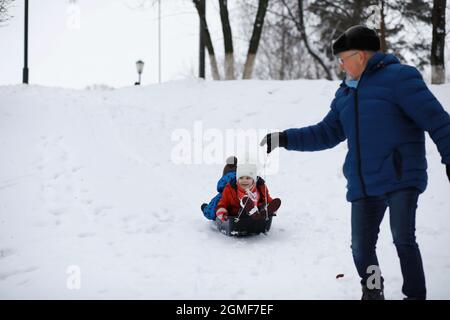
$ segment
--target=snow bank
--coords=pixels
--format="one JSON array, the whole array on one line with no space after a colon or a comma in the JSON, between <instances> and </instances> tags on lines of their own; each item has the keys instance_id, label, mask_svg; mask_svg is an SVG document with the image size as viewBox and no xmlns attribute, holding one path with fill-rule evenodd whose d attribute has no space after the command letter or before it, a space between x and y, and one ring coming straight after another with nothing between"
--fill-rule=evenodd
<instances>
[{"instance_id":1,"label":"snow bank","mask_svg":"<svg viewBox=\"0 0 450 320\"><path fill-rule=\"evenodd\" d=\"M345 181L341 170L346 150L345 142L331 150L315 153L279 152L279 173L267 176L270 193L283 199L282 207L268 234L247 238L228 238L215 230L213 224L205 219L200 212L200 204L214 196L216 183L224 164L177 164L173 162L174 133L180 130L194 134L196 124L207 130L265 129L297 127L317 123L325 115L338 83L326 81L246 81L212 82L191 80L171 82L159 85L108 90L76 90L20 85L0 87L0 298L135 299L360 299L360 289L350 250L350 206L345 200ZM417 220L417 234L424 261L430 298L450 298L450 218L449 185L436 148L428 136L429 188L420 198ZM393 299L402 299L400 266L385 218L378 246L379 257L386 282L386 297ZM430 86L446 108L450 111L450 85ZM343 278L335 279L342 272Z\"/></svg>"}]
</instances>

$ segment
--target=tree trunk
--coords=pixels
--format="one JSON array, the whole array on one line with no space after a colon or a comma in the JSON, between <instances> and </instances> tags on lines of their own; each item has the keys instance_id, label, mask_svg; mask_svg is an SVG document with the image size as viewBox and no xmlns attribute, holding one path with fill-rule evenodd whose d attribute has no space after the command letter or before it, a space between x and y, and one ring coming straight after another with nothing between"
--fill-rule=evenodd
<instances>
[{"instance_id":1,"label":"tree trunk","mask_svg":"<svg viewBox=\"0 0 450 320\"><path fill-rule=\"evenodd\" d=\"M225 80L231 80L235 79L234 68L234 55L232 35L227 5L227 0L219 0L221 21L222 23L222 27L224 38L225 59L224 63L225 73Z\"/></svg>"},{"instance_id":2,"label":"tree trunk","mask_svg":"<svg viewBox=\"0 0 450 320\"><path fill-rule=\"evenodd\" d=\"M263 27L265 15L267 10L269 0L259 0L258 8L254 24L252 36L250 42L247 56L246 61L244 66L243 79L251 79L252 74L257 51L259 44Z\"/></svg>"},{"instance_id":3,"label":"tree trunk","mask_svg":"<svg viewBox=\"0 0 450 320\"><path fill-rule=\"evenodd\" d=\"M220 80L220 75L215 54L208 27L206 20L205 11L203 10L199 0L193 0L193 2L196 8L200 18L203 24L204 28L203 33L204 31L204 39L206 47L208 51L211 70L213 80Z\"/></svg>"},{"instance_id":4,"label":"tree trunk","mask_svg":"<svg viewBox=\"0 0 450 320\"><path fill-rule=\"evenodd\" d=\"M432 36L431 57L432 77L431 82L434 84L441 84L445 83L445 64L444 60L445 38L446 33L445 30L446 19L445 16L446 4L446 0L433 0L432 22L433 26Z\"/></svg>"},{"instance_id":5,"label":"tree trunk","mask_svg":"<svg viewBox=\"0 0 450 320\"><path fill-rule=\"evenodd\" d=\"M386 33L385 16L386 12L385 11L385 0L381 0L380 19L380 51L382 52L386 52L387 48L386 39Z\"/></svg>"},{"instance_id":6,"label":"tree trunk","mask_svg":"<svg viewBox=\"0 0 450 320\"><path fill-rule=\"evenodd\" d=\"M205 79L205 48L205 40L204 31L203 31L205 28L201 19L199 19L199 31L200 35L199 48L199 78ZM202 10L206 10L206 5L205 0L200 0L200 5L202 9Z\"/></svg>"},{"instance_id":7,"label":"tree trunk","mask_svg":"<svg viewBox=\"0 0 450 320\"><path fill-rule=\"evenodd\" d=\"M281 38L281 62L279 74L279 79L284 81L285 77L285 73L286 55L286 34L288 31L286 27L285 18L284 13L282 19L281 25L282 23Z\"/></svg>"}]
</instances>

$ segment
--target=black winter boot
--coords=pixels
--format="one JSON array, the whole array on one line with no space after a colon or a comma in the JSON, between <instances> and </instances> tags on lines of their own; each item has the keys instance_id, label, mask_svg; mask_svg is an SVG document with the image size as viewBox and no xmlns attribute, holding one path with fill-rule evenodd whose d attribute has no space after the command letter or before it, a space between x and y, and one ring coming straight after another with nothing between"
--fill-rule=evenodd
<instances>
[{"instance_id":1,"label":"black winter boot","mask_svg":"<svg viewBox=\"0 0 450 320\"><path fill-rule=\"evenodd\" d=\"M426 298L424 297L407 297L403 298L403 300L426 300Z\"/></svg>"},{"instance_id":2,"label":"black winter boot","mask_svg":"<svg viewBox=\"0 0 450 320\"><path fill-rule=\"evenodd\" d=\"M381 281L381 289L375 289L377 288L370 289L366 286L368 285L362 285L362 292L363 292L361 300L385 300L384 293L384 288L383 281Z\"/></svg>"}]
</instances>

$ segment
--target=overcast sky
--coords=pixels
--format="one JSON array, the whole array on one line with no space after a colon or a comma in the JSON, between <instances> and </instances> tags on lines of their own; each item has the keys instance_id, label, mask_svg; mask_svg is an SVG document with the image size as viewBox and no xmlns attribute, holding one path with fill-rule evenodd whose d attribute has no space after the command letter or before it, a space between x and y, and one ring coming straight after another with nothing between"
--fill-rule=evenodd
<instances>
[{"instance_id":1,"label":"overcast sky","mask_svg":"<svg viewBox=\"0 0 450 320\"><path fill-rule=\"evenodd\" d=\"M137 79L135 64L141 58L145 63L142 84L158 83L158 5L151 5L151 0L144 9L135 9L144 0L78 0L74 6L70 0L29 0L29 57L30 83L51 86L82 88L95 84L105 84L116 87L132 85ZM162 82L184 78L198 74L198 16L191 0L162 0ZM16 0L11 10L13 18L0 28L0 85L21 83L23 63L24 0ZM208 17L217 52L223 50L217 1L208 1Z\"/></svg>"}]
</instances>

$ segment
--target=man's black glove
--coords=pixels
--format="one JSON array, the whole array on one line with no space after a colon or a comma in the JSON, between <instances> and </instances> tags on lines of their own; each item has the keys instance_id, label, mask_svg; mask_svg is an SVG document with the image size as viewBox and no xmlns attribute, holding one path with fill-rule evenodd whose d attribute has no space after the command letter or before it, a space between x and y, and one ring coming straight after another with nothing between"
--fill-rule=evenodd
<instances>
[{"instance_id":1,"label":"man's black glove","mask_svg":"<svg viewBox=\"0 0 450 320\"><path fill-rule=\"evenodd\" d=\"M269 153L273 150L278 147L286 147L287 145L287 134L284 132L276 132L274 133L270 133L266 135L263 139L260 144L260 146L265 146L263 145L267 144L267 153Z\"/></svg>"},{"instance_id":2,"label":"man's black glove","mask_svg":"<svg viewBox=\"0 0 450 320\"><path fill-rule=\"evenodd\" d=\"M446 172L450 183L450 164L447 164L446 167Z\"/></svg>"}]
</instances>

